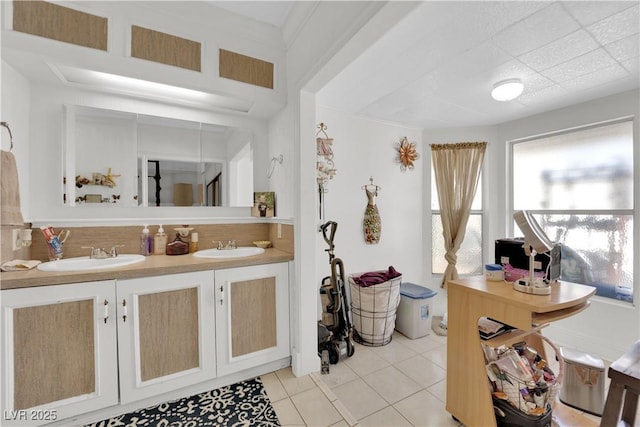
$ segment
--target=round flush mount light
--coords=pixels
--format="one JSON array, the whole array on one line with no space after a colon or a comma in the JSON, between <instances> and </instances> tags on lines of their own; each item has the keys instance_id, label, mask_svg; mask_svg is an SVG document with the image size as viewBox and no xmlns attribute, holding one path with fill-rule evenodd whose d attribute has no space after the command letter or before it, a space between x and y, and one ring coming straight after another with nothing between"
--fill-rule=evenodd
<instances>
[{"instance_id":1,"label":"round flush mount light","mask_svg":"<svg viewBox=\"0 0 640 427\"><path fill-rule=\"evenodd\" d=\"M524 87L523 83L518 79L510 79L499 82L494 85L494 89L492 90L491 95L495 100L500 101L509 101L514 99L521 95L523 91Z\"/></svg>"}]
</instances>

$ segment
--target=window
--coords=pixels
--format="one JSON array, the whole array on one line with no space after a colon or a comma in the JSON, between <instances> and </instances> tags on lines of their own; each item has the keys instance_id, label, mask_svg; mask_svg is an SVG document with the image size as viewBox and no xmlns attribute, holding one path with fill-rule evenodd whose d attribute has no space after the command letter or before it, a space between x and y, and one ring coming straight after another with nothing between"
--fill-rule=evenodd
<instances>
[{"instance_id":1,"label":"window","mask_svg":"<svg viewBox=\"0 0 640 427\"><path fill-rule=\"evenodd\" d=\"M459 274L483 274L482 255L482 177L480 177L467 226L464 240L460 248L457 253L457 262L456 266ZM432 274L443 274L446 268L447 263L444 257L446 252L444 246L442 223L440 215L438 198L434 172L432 166L431 171L431 197L432 219Z\"/></svg>"},{"instance_id":2,"label":"window","mask_svg":"<svg viewBox=\"0 0 640 427\"><path fill-rule=\"evenodd\" d=\"M562 244L561 267L561 279L597 287L597 295L629 301L633 300L633 230L634 198L633 177L634 173L633 132L632 121L626 120L512 143L513 187L513 210L528 210L533 214L551 239Z\"/></svg>"}]
</instances>

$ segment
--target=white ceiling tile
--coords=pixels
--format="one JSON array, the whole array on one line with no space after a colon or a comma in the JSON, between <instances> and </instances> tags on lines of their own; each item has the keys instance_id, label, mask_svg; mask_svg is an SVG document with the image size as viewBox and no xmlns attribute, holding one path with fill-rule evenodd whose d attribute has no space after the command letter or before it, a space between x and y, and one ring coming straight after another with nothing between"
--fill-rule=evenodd
<instances>
[{"instance_id":1,"label":"white ceiling tile","mask_svg":"<svg viewBox=\"0 0 640 427\"><path fill-rule=\"evenodd\" d=\"M629 76L629 74L623 67L618 64L613 65L605 68L599 69L591 73L574 78L561 83L560 86L569 91L576 91L588 89L605 84L613 82L617 80L625 78Z\"/></svg>"},{"instance_id":2,"label":"white ceiling tile","mask_svg":"<svg viewBox=\"0 0 640 427\"><path fill-rule=\"evenodd\" d=\"M640 6L636 4L636 6L626 9L616 14L590 25L587 30L592 33L597 41L604 45L608 44L634 34L638 34L639 30L640 12Z\"/></svg>"},{"instance_id":3,"label":"white ceiling tile","mask_svg":"<svg viewBox=\"0 0 640 427\"><path fill-rule=\"evenodd\" d=\"M517 58L523 63L536 70L541 71L570 60L595 49L600 46L587 31L581 29L552 42L542 47L523 55Z\"/></svg>"},{"instance_id":4,"label":"white ceiling tile","mask_svg":"<svg viewBox=\"0 0 640 427\"><path fill-rule=\"evenodd\" d=\"M565 8L570 12L581 25L586 26L610 16L630 7L637 4L637 1L567 1L562 3Z\"/></svg>"},{"instance_id":5,"label":"white ceiling tile","mask_svg":"<svg viewBox=\"0 0 640 427\"><path fill-rule=\"evenodd\" d=\"M640 75L640 57L636 57L638 58L633 58L629 60L621 62L621 65L629 72L632 77L635 77L636 81L640 81L639 73Z\"/></svg>"},{"instance_id":6,"label":"white ceiling tile","mask_svg":"<svg viewBox=\"0 0 640 427\"><path fill-rule=\"evenodd\" d=\"M562 97L567 94L567 90L558 85L553 85L540 90L534 92L530 92L519 97L516 101L517 103L528 106L537 105L544 103L549 103L549 99L557 99Z\"/></svg>"},{"instance_id":7,"label":"white ceiling tile","mask_svg":"<svg viewBox=\"0 0 640 427\"><path fill-rule=\"evenodd\" d=\"M622 62L632 58L637 58L640 54L640 37L636 34L606 45L604 47L607 52L617 61Z\"/></svg>"},{"instance_id":8,"label":"white ceiling tile","mask_svg":"<svg viewBox=\"0 0 640 427\"><path fill-rule=\"evenodd\" d=\"M576 22L565 10L559 3L553 3L552 4L502 31L493 38L494 43L513 56L518 56L545 45L578 29L579 25Z\"/></svg>"},{"instance_id":9,"label":"white ceiling tile","mask_svg":"<svg viewBox=\"0 0 640 427\"><path fill-rule=\"evenodd\" d=\"M551 68L542 72L543 75L556 82L564 82L573 79L577 77L597 71L598 69L610 67L616 64L615 60L603 49L601 48L559 65Z\"/></svg>"}]
</instances>

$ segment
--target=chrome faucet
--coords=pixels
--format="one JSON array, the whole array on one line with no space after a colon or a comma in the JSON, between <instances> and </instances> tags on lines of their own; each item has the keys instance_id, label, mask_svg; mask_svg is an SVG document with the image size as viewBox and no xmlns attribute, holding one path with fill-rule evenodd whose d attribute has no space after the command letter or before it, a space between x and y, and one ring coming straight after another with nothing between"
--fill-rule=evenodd
<instances>
[{"instance_id":1,"label":"chrome faucet","mask_svg":"<svg viewBox=\"0 0 640 427\"><path fill-rule=\"evenodd\" d=\"M84 246L81 248L91 249L89 257L91 259L97 259L114 258L118 256L118 248L125 245L113 245L109 251L103 248L97 248Z\"/></svg>"},{"instance_id":2,"label":"chrome faucet","mask_svg":"<svg viewBox=\"0 0 640 427\"><path fill-rule=\"evenodd\" d=\"M219 250L228 250L235 249L237 248L235 240L229 240L225 245L222 241L218 241L217 248Z\"/></svg>"}]
</instances>

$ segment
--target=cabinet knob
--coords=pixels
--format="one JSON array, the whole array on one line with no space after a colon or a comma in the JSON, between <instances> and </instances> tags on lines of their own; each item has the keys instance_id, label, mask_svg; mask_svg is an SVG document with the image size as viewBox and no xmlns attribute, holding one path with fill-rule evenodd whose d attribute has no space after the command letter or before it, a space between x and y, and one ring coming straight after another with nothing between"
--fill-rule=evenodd
<instances>
[{"instance_id":1,"label":"cabinet knob","mask_svg":"<svg viewBox=\"0 0 640 427\"><path fill-rule=\"evenodd\" d=\"M122 303L123 313L123 317L122 315L123 321L124 322L126 322L127 314L127 306L126 301L127 300L123 299Z\"/></svg>"}]
</instances>

